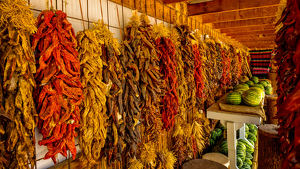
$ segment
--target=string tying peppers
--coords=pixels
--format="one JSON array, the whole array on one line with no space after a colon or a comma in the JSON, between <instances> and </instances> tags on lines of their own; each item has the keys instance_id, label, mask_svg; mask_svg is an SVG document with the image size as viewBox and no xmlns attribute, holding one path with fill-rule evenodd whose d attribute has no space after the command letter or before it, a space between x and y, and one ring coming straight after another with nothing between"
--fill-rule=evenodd
<instances>
[{"instance_id":1,"label":"string tying peppers","mask_svg":"<svg viewBox=\"0 0 300 169\"><path fill-rule=\"evenodd\" d=\"M37 25L38 29L36 33L34 34L32 42L32 48L36 50L37 68L37 72L35 76L38 85L36 92L37 109L39 113L39 118L38 127L43 137L38 144L47 146L48 150L44 158L45 159L51 158L56 164L56 155L60 153L67 158L67 150L70 150L73 160L76 156L75 138L77 135L75 129L79 127L80 115L79 105L80 105L83 98L83 92L80 80L80 63L78 57L78 52L76 51L77 43L72 25L66 20L66 14L61 11L52 11L46 10L39 13Z\"/></svg>"}]
</instances>

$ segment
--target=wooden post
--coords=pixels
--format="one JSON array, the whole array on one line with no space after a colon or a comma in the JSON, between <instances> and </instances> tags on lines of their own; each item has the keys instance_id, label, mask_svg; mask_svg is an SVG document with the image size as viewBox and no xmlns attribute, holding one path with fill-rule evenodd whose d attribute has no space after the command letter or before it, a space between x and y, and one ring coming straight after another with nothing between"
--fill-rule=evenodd
<instances>
[{"instance_id":1,"label":"wooden post","mask_svg":"<svg viewBox=\"0 0 300 169\"><path fill-rule=\"evenodd\" d=\"M236 165L236 126L234 122L227 122L227 135L228 151L228 155L230 162L230 169L238 169Z\"/></svg>"}]
</instances>

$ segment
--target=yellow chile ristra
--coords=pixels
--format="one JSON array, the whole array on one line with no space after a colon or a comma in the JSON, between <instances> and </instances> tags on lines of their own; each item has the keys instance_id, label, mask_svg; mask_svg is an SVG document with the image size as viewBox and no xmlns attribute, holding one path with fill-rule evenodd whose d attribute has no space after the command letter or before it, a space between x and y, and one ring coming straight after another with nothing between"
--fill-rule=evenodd
<instances>
[{"instance_id":1,"label":"yellow chile ristra","mask_svg":"<svg viewBox=\"0 0 300 169\"><path fill-rule=\"evenodd\" d=\"M1 117L0 122L2 129L0 133L0 141L1 145L6 145L6 147L0 146L0 168L35 168L34 147L34 133L36 112L32 94L35 83L33 75L36 71L35 60L34 54L31 48L30 41L30 35L36 31L35 20L32 13L27 5L27 1L21 0L6 0L4 1L0 1L0 51L1 75L3 83L1 85L1 90L3 95L4 101L1 106L2 113L6 118Z\"/></svg>"},{"instance_id":2,"label":"yellow chile ristra","mask_svg":"<svg viewBox=\"0 0 300 169\"><path fill-rule=\"evenodd\" d=\"M97 36L98 31L96 25L94 28L80 32L77 35L79 58L80 58L81 76L81 81L84 88L84 100L81 109L81 118L80 125L81 123L79 142L82 153L81 159L83 163L82 165L91 167L97 163L100 159L100 152L103 147L105 143L106 135L107 131L106 129L107 125L106 104L106 95L112 84L107 84L103 83L102 72L103 62L101 58L102 52L102 46L105 42L98 39Z\"/></svg>"}]
</instances>

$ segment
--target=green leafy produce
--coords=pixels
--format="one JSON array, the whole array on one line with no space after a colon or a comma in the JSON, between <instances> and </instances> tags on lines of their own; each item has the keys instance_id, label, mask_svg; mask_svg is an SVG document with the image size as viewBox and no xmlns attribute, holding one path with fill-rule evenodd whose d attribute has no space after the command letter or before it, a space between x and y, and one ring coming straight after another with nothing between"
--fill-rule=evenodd
<instances>
[{"instance_id":1,"label":"green leafy produce","mask_svg":"<svg viewBox=\"0 0 300 169\"><path fill-rule=\"evenodd\" d=\"M236 105L240 104L242 101L241 94L238 92L233 92L229 93L226 97L226 103Z\"/></svg>"}]
</instances>

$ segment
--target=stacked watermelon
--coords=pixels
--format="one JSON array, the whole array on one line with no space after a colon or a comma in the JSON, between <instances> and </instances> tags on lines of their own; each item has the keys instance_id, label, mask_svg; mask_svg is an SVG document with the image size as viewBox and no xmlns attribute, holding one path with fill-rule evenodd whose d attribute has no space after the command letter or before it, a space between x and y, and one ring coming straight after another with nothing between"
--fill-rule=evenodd
<instances>
[{"instance_id":1,"label":"stacked watermelon","mask_svg":"<svg viewBox=\"0 0 300 169\"><path fill-rule=\"evenodd\" d=\"M211 133L210 142L210 146L214 146L220 139L222 139L223 130L221 128L218 128L214 129Z\"/></svg>"},{"instance_id":2,"label":"stacked watermelon","mask_svg":"<svg viewBox=\"0 0 300 169\"><path fill-rule=\"evenodd\" d=\"M253 88L252 89L250 88L249 90L245 91L242 95L242 99L245 104L249 106L258 106L262 100L264 96L263 93L264 93L262 90L262 92L257 89Z\"/></svg>"},{"instance_id":3,"label":"stacked watermelon","mask_svg":"<svg viewBox=\"0 0 300 169\"><path fill-rule=\"evenodd\" d=\"M259 81L259 78L255 76L252 76L251 81L253 81L256 85Z\"/></svg>"},{"instance_id":4,"label":"stacked watermelon","mask_svg":"<svg viewBox=\"0 0 300 169\"><path fill-rule=\"evenodd\" d=\"M251 124L247 124L245 127L246 136L247 140L241 139L240 138L237 142L237 165L239 169L251 169L253 157L254 149L254 143L256 142L257 134L257 128L255 125Z\"/></svg>"},{"instance_id":5,"label":"stacked watermelon","mask_svg":"<svg viewBox=\"0 0 300 169\"><path fill-rule=\"evenodd\" d=\"M242 101L241 93L235 91L230 93L229 93L226 98L226 103L235 105L239 105Z\"/></svg>"}]
</instances>

